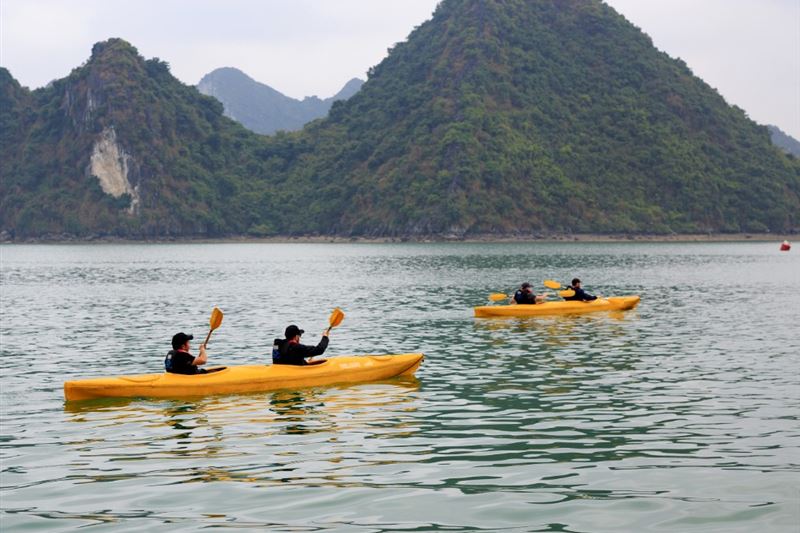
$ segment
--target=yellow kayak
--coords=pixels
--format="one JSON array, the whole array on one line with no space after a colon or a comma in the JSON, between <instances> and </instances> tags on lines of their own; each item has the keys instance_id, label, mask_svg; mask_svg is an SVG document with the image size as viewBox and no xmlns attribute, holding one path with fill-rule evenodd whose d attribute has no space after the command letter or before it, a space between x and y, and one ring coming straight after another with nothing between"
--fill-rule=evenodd
<instances>
[{"instance_id":1,"label":"yellow kayak","mask_svg":"<svg viewBox=\"0 0 800 533\"><path fill-rule=\"evenodd\" d=\"M106 377L64 382L65 400L70 401L104 398L154 397L167 398L219 394L254 392L310 387L341 383L351 383L382 380L397 376L413 375L425 357L421 352L408 354L348 356L330 358L321 363L304 366L284 365L249 365L233 366L205 374L185 375L167 373Z\"/></svg>"},{"instance_id":2,"label":"yellow kayak","mask_svg":"<svg viewBox=\"0 0 800 533\"><path fill-rule=\"evenodd\" d=\"M561 314L577 314L601 311L628 310L633 308L641 301L639 296L599 298L591 302L573 301L562 301L546 302L534 305L509 305L479 306L474 308L475 317L524 316L556 315Z\"/></svg>"}]
</instances>

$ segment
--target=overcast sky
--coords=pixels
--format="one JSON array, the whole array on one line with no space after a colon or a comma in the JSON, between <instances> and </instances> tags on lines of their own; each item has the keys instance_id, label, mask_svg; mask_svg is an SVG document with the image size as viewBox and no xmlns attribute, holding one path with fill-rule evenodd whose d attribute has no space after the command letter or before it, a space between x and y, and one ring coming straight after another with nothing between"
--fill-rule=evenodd
<instances>
[{"instance_id":1,"label":"overcast sky","mask_svg":"<svg viewBox=\"0 0 800 533\"><path fill-rule=\"evenodd\" d=\"M405 39L412 29L430 17L438 0L0 0L0 62L24 85L34 88L64 76L89 57L92 43L119 36L134 44L145 57L158 57L170 63L173 74L186 83L196 84L203 75L220 66L232 66L292 97L333 95L352 77L366 78L366 70L385 57L388 47ZM680 57L703 79L722 94L728 102L742 108L758 123L775 124L800 140L800 0L606 0L611 5L652 37L656 46L674 57Z\"/></svg>"}]
</instances>

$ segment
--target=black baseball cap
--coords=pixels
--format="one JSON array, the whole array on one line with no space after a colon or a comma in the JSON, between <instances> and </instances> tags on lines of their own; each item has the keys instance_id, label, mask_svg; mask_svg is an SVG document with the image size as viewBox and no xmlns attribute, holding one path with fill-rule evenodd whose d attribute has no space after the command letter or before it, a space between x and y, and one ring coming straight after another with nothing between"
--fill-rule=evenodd
<instances>
[{"instance_id":1,"label":"black baseball cap","mask_svg":"<svg viewBox=\"0 0 800 533\"><path fill-rule=\"evenodd\" d=\"M179 332L173 336L172 341L172 347L176 350L182 346L188 341L193 339L193 335L189 334L185 334L184 332Z\"/></svg>"},{"instance_id":2,"label":"black baseball cap","mask_svg":"<svg viewBox=\"0 0 800 533\"><path fill-rule=\"evenodd\" d=\"M524 282L523 284L522 282L521 288L530 288L531 286L532 285L528 282Z\"/></svg>"},{"instance_id":3,"label":"black baseball cap","mask_svg":"<svg viewBox=\"0 0 800 533\"><path fill-rule=\"evenodd\" d=\"M285 333L285 338L290 339L296 336L297 335L301 335L305 332L297 326L295 325L290 325L286 328Z\"/></svg>"}]
</instances>

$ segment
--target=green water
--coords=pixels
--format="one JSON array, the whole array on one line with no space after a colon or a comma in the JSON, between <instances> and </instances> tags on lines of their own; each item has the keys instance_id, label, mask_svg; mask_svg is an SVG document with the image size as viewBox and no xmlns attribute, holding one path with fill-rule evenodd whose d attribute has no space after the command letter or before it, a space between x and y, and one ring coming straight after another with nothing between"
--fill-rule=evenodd
<instances>
[{"instance_id":1,"label":"green water","mask_svg":"<svg viewBox=\"0 0 800 533\"><path fill-rule=\"evenodd\" d=\"M261 244L0 246L2 273L0 476L0 527L4 531L155 531L195 531L208 527L287 531L340 531L797 532L800 522L800 339L800 261L796 252L779 253L777 243L619 244ZM341 306L348 316L332 335L329 354L426 352L416 380L179 400L128 400L65 405L61 386L66 379L160 371L171 335L180 329L202 337L215 304L226 314L210 345L210 362L227 365L266 363L272 340L291 322L307 330L304 341L316 341L333 306ZM471 310L493 292L511 290L522 281L569 280L578 275L588 290L608 295L640 294L643 302L632 312L520 319L474 319Z\"/></svg>"}]
</instances>

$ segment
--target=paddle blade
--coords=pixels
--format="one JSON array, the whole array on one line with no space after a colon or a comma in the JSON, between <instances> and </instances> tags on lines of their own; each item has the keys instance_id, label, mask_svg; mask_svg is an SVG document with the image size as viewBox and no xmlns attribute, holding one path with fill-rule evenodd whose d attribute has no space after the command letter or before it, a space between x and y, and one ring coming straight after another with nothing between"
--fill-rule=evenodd
<instances>
[{"instance_id":1,"label":"paddle blade","mask_svg":"<svg viewBox=\"0 0 800 533\"><path fill-rule=\"evenodd\" d=\"M221 325L223 318L223 312L219 308L215 307L212 311L210 319L210 330L212 331L216 329Z\"/></svg>"},{"instance_id":2,"label":"paddle blade","mask_svg":"<svg viewBox=\"0 0 800 533\"><path fill-rule=\"evenodd\" d=\"M556 290L561 288L562 287L561 283L558 282L553 280L544 280L544 284L547 288L554 289Z\"/></svg>"},{"instance_id":3,"label":"paddle blade","mask_svg":"<svg viewBox=\"0 0 800 533\"><path fill-rule=\"evenodd\" d=\"M558 293L562 298L566 298L571 297L575 295L575 291L570 289L566 290L563 290Z\"/></svg>"},{"instance_id":4,"label":"paddle blade","mask_svg":"<svg viewBox=\"0 0 800 533\"><path fill-rule=\"evenodd\" d=\"M345 315L342 310L337 307L332 312L329 319L329 327L332 328L338 326L343 320Z\"/></svg>"},{"instance_id":5,"label":"paddle blade","mask_svg":"<svg viewBox=\"0 0 800 533\"><path fill-rule=\"evenodd\" d=\"M490 295L489 296L489 300L492 301L500 301L509 298L509 296L503 293L494 293Z\"/></svg>"}]
</instances>

